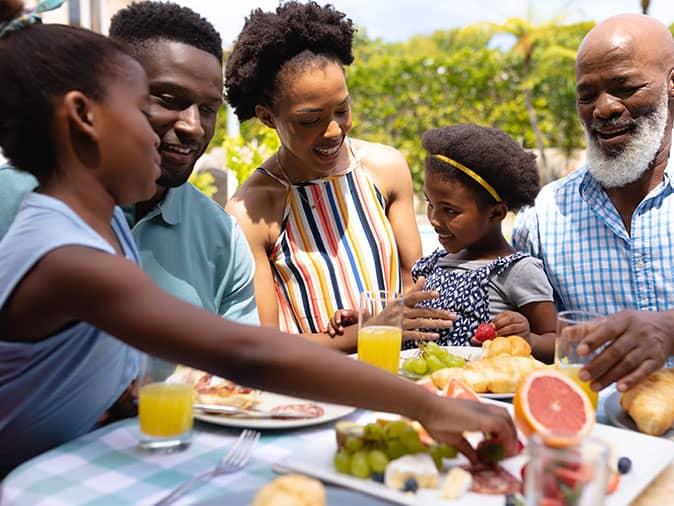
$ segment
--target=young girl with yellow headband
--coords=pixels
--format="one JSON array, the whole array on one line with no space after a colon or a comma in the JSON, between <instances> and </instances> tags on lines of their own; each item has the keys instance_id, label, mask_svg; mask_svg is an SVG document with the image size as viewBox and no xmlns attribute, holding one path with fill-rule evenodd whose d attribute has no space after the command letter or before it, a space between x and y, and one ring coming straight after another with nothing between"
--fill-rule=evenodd
<instances>
[{"instance_id":1,"label":"young girl with yellow headband","mask_svg":"<svg viewBox=\"0 0 674 506\"><path fill-rule=\"evenodd\" d=\"M442 246L433 253L417 261L412 270L413 278L426 277L424 289L440 292L439 298L418 304L453 311L459 316L452 328L442 332L438 343L444 345L468 345L480 323L494 323L497 335L525 334L530 340L535 353L542 358L551 358L554 341L548 337L541 338L537 335L554 332L556 314L553 302L553 291L539 260L513 250L502 233L502 223L508 212L532 204L539 189L539 179L534 155L527 152L503 132L470 124L462 124L429 130L423 135L422 144L426 151L424 191L427 203L427 214Z\"/></svg>"}]
</instances>

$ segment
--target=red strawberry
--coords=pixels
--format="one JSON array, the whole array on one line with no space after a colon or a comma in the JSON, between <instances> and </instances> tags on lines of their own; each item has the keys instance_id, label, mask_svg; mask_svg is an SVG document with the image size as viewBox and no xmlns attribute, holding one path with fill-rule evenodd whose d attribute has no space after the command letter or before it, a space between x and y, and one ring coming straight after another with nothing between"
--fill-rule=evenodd
<instances>
[{"instance_id":1,"label":"red strawberry","mask_svg":"<svg viewBox=\"0 0 674 506\"><path fill-rule=\"evenodd\" d=\"M494 339L496 336L495 326L490 323L481 323L477 328L474 335L475 340L481 343L488 340Z\"/></svg>"}]
</instances>

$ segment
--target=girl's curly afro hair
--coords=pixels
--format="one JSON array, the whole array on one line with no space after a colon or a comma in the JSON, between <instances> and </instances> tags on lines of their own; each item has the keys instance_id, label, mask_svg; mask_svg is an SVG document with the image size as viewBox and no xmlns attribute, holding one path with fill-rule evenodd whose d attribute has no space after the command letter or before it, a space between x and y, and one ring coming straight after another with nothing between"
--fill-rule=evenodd
<instances>
[{"instance_id":1,"label":"girl's curly afro hair","mask_svg":"<svg viewBox=\"0 0 674 506\"><path fill-rule=\"evenodd\" d=\"M292 1L279 6L275 12L265 12L260 9L254 9L248 17L227 61L225 73L226 98L240 120L244 121L255 116L255 106L259 104L273 106L279 90L278 73L289 62L307 65L322 61L333 61L345 66L353 62L352 43L355 30L350 19L330 5L321 6L315 2L301 3Z\"/></svg>"},{"instance_id":2,"label":"girl's curly afro hair","mask_svg":"<svg viewBox=\"0 0 674 506\"><path fill-rule=\"evenodd\" d=\"M525 206L532 205L540 187L540 181L534 154L526 151L508 135L497 129L482 127L472 124L459 124L426 131L422 138L422 145L428 153L425 163L426 169L440 174L449 179L457 179L472 186L484 204L495 202L489 193L471 178L452 166L432 156L436 154L442 154L466 166L478 174L493 187L510 210L516 211Z\"/></svg>"}]
</instances>

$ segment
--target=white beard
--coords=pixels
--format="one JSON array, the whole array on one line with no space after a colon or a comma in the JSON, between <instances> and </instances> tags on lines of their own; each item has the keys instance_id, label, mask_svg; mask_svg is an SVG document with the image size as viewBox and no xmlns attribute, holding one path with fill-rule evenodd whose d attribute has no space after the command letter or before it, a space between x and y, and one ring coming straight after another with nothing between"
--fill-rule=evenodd
<instances>
[{"instance_id":1,"label":"white beard","mask_svg":"<svg viewBox=\"0 0 674 506\"><path fill-rule=\"evenodd\" d=\"M593 135L588 132L588 125L584 124L588 148L586 155L588 170L593 177L605 188L614 188L624 186L637 180L646 172L661 146L668 118L668 94L664 92L654 111L633 121L636 129L631 138L619 153L608 153L602 149Z\"/></svg>"}]
</instances>

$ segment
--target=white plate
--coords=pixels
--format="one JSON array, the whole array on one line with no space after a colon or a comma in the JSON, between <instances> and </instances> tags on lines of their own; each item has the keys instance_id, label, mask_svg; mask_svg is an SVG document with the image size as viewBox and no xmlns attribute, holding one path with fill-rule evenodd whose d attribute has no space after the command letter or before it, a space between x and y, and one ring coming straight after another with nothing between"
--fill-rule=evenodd
<instances>
[{"instance_id":1,"label":"white plate","mask_svg":"<svg viewBox=\"0 0 674 506\"><path fill-rule=\"evenodd\" d=\"M615 425L622 428L638 432L637 426L633 419L629 415L622 407L620 403L620 392L615 391L606 398L604 405L605 412L609 420ZM674 427L672 427L660 437L674 440Z\"/></svg>"},{"instance_id":2,"label":"white plate","mask_svg":"<svg viewBox=\"0 0 674 506\"><path fill-rule=\"evenodd\" d=\"M321 480L350 488L403 505L424 506L502 506L504 502L504 497L469 493L450 503L440 498L440 489L421 490L415 495L406 494L386 487L371 480L365 480L342 474L336 472L333 465L333 457L336 450L336 443L333 431L322 431L312 436L310 441L280 464L283 468L309 475ZM626 456L632 460L632 470L627 474L622 476L619 488L615 493L606 497L605 506L621 506L630 504L651 481L671 462L674 455L674 442L604 425L596 424L592 434L604 441L612 443L618 451L619 456ZM519 479L521 466L526 462L526 456L522 455L503 461L503 466ZM379 418L390 418L390 415L369 412L360 417L359 422L366 423ZM464 457L445 462L450 466L466 462ZM507 408L512 414L512 406L502 403L498 404ZM440 484L444 479L444 475L440 476Z\"/></svg>"},{"instance_id":3,"label":"white plate","mask_svg":"<svg viewBox=\"0 0 674 506\"><path fill-rule=\"evenodd\" d=\"M228 416L195 412L194 418L201 421L223 426L230 427L261 429L289 429L317 425L335 420L353 413L356 408L327 403L312 401L266 392L260 392L260 403L255 407L266 411L280 405L311 403L319 406L324 409L324 414L319 417L303 419L264 419L236 418Z\"/></svg>"},{"instance_id":4,"label":"white plate","mask_svg":"<svg viewBox=\"0 0 674 506\"><path fill-rule=\"evenodd\" d=\"M459 356L469 361L479 360L482 355L482 348L478 347L460 346L447 346L445 347L451 354ZM511 400L515 393L482 393L478 396L498 400ZM403 360L413 356L418 352L418 348L406 350L401 351L401 365ZM421 379L422 376L412 374L400 369L399 374L404 377L413 380Z\"/></svg>"}]
</instances>

